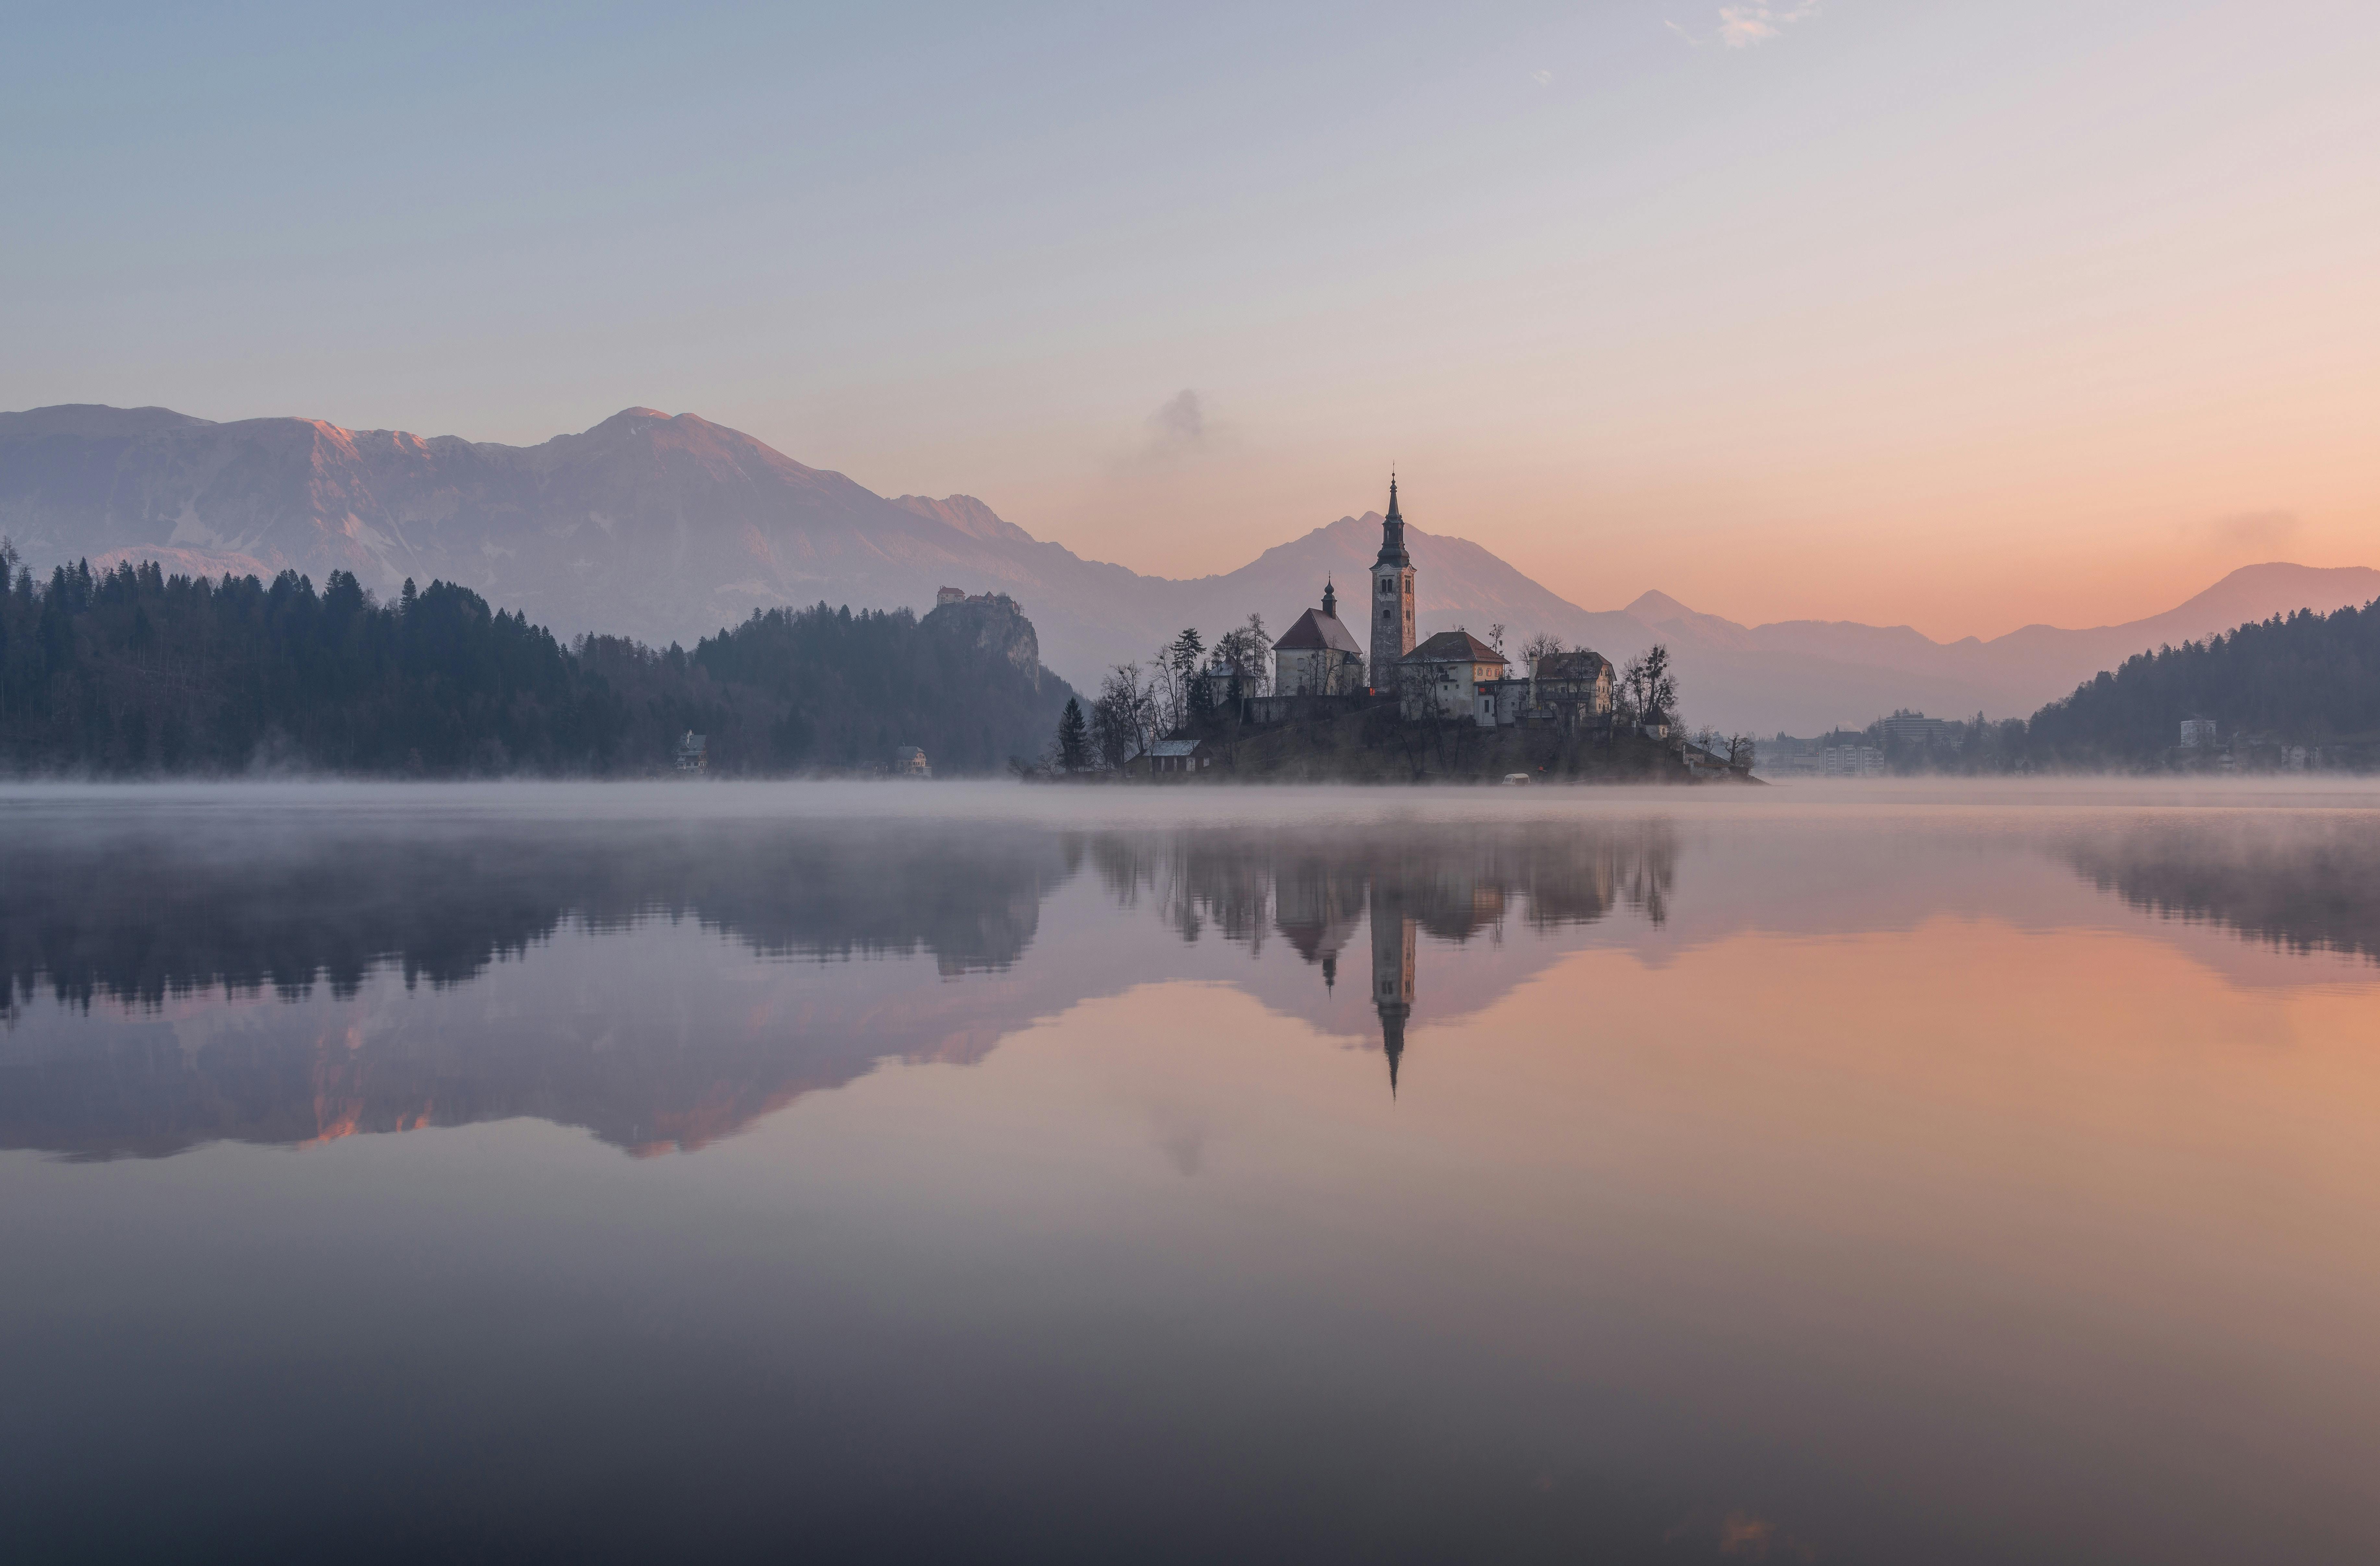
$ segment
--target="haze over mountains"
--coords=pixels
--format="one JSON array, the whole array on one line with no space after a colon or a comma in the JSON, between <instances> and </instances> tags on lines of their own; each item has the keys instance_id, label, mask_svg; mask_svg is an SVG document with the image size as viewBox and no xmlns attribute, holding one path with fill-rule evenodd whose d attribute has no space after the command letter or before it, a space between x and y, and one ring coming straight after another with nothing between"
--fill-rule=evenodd
<instances>
[{"instance_id":1,"label":"haze over mountains","mask_svg":"<svg viewBox=\"0 0 2380 1566\"><path fill-rule=\"evenodd\" d=\"M1095 686L1103 665L1148 653L1185 624L1215 635L1257 610L1276 633L1318 599L1327 577L1358 596L1379 536L1378 513L1346 516L1271 549L1231 573L1186 580L1148 577L1043 542L970 496L887 498L700 418L631 407L586 431L523 448L284 418L215 423L167 410L76 405L0 414L0 524L31 564L153 557L170 571L271 575L290 567L322 579L342 567L385 594L407 577L456 581L565 635L597 630L686 644L761 607L818 602L929 609L940 586L1006 592L1020 601L1038 631L1045 663L1076 685ZM1419 572L1421 631L1505 625L1508 648L1541 629L1621 661L1658 639L1676 651L1688 719L1730 729L1810 733L1911 707L1943 715L2023 715L2131 654L2301 607L2327 610L2380 597L2380 570L2274 564L2245 567L2171 612L2129 625L2077 630L2034 625L1989 641L1935 642L1911 628L1803 620L1746 627L1646 591L1623 609L1594 612L1559 597L1473 541L1432 530L1427 503L1406 532Z\"/></svg>"}]
</instances>

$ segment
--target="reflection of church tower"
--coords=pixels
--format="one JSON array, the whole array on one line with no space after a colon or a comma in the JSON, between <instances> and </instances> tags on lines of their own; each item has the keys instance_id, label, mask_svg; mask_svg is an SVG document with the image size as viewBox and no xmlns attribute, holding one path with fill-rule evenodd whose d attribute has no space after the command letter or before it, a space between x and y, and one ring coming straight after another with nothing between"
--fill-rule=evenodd
<instances>
[{"instance_id":1,"label":"reflection of church tower","mask_svg":"<svg viewBox=\"0 0 2380 1566\"><path fill-rule=\"evenodd\" d=\"M1371 570L1372 601L1369 612L1370 684L1375 692L1397 689L1397 663L1415 647L1415 572L1404 540L1404 522L1400 512L1396 482L1392 475L1388 511L1383 522L1382 544Z\"/></svg>"},{"instance_id":2,"label":"reflection of church tower","mask_svg":"<svg viewBox=\"0 0 2380 1566\"><path fill-rule=\"evenodd\" d=\"M1385 892L1376 884L1371 892L1369 912L1373 964L1373 999L1382 1024L1384 1050L1388 1059L1392 1097L1396 1091L1399 1067L1404 1046L1404 1033L1414 997L1416 922L1405 914L1401 898Z\"/></svg>"}]
</instances>

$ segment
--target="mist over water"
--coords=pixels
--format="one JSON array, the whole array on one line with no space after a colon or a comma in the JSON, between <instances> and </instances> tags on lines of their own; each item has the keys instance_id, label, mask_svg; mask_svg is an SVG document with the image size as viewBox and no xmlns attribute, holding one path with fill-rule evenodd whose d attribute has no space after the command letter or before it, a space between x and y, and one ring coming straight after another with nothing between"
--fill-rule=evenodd
<instances>
[{"instance_id":1,"label":"mist over water","mask_svg":"<svg viewBox=\"0 0 2380 1566\"><path fill-rule=\"evenodd\" d=\"M1712 791L1077 790L965 785L42 788L0 791L0 1333L16 1370L0 1411L0 1512L34 1559L290 1553L758 1559L2197 1560L2364 1559L2380 1548L2364 1494L2380 1448L2380 790L2067 784Z\"/></svg>"}]
</instances>

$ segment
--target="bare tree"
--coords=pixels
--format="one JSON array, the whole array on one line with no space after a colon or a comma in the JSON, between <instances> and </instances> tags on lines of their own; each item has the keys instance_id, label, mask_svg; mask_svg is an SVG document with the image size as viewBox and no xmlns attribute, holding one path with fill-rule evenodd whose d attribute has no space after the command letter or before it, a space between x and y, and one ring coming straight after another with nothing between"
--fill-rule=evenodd
<instances>
[{"instance_id":1,"label":"bare tree","mask_svg":"<svg viewBox=\"0 0 2380 1566\"><path fill-rule=\"evenodd\" d=\"M1630 714L1640 722L1658 715L1664 718L1673 716L1677 702L1677 686L1670 671L1670 660L1665 645L1656 643L1644 654L1631 660L1623 671L1619 687Z\"/></svg>"},{"instance_id":2,"label":"bare tree","mask_svg":"<svg viewBox=\"0 0 2380 1566\"><path fill-rule=\"evenodd\" d=\"M1142 682L1139 664L1126 663L1111 667L1095 701L1090 721L1091 739L1103 765L1119 771L1135 756L1147 750L1156 716L1154 694Z\"/></svg>"},{"instance_id":3,"label":"bare tree","mask_svg":"<svg viewBox=\"0 0 2380 1566\"><path fill-rule=\"evenodd\" d=\"M1186 682L1176 674L1171 657L1171 642L1159 646L1149 664L1148 689L1155 716L1155 724L1160 733L1169 733L1182 725L1186 710Z\"/></svg>"},{"instance_id":4,"label":"bare tree","mask_svg":"<svg viewBox=\"0 0 2380 1566\"><path fill-rule=\"evenodd\" d=\"M1503 643L1506 628L1504 622L1491 623L1488 638L1488 643L1500 657L1503 652Z\"/></svg>"},{"instance_id":5,"label":"bare tree","mask_svg":"<svg viewBox=\"0 0 2380 1566\"><path fill-rule=\"evenodd\" d=\"M1565 650L1564 645L1558 636L1542 630L1532 635L1523 646L1523 660L1533 675L1543 660Z\"/></svg>"}]
</instances>

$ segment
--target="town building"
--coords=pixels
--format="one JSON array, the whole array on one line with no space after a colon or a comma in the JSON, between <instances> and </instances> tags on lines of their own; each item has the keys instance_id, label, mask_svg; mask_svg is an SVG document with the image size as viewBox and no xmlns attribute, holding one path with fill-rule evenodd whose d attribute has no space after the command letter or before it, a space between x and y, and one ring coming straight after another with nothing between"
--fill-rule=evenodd
<instances>
[{"instance_id":1,"label":"town building","mask_svg":"<svg viewBox=\"0 0 2380 1566\"><path fill-rule=\"evenodd\" d=\"M1439 633L1398 659L1398 694L1402 716L1409 720L1468 718L1482 727L1494 727L1499 722L1498 686L1507 674L1507 662L1497 649L1462 629Z\"/></svg>"},{"instance_id":2,"label":"town building","mask_svg":"<svg viewBox=\"0 0 2380 1566\"><path fill-rule=\"evenodd\" d=\"M1416 647L1415 573L1404 541L1404 522L1401 515L1396 480L1392 473L1388 510L1383 522L1383 542L1371 570L1371 605L1368 612L1370 657L1369 667L1377 694L1402 695L1392 687L1400 661Z\"/></svg>"},{"instance_id":3,"label":"town building","mask_svg":"<svg viewBox=\"0 0 2380 1566\"><path fill-rule=\"evenodd\" d=\"M690 773L707 772L707 740L705 735L686 731L674 751L674 765L677 771Z\"/></svg>"},{"instance_id":4,"label":"town building","mask_svg":"<svg viewBox=\"0 0 2380 1566\"><path fill-rule=\"evenodd\" d=\"M1308 609L1274 642L1275 668L1274 694L1281 697L1359 695L1366 686L1363 646L1338 617L1335 586L1327 580L1320 610Z\"/></svg>"},{"instance_id":5,"label":"town building","mask_svg":"<svg viewBox=\"0 0 2380 1566\"><path fill-rule=\"evenodd\" d=\"M2180 726L2180 746L2185 748L2214 748L2217 743L2217 725L2215 720L2198 716L2192 716L2181 720Z\"/></svg>"},{"instance_id":6,"label":"town building","mask_svg":"<svg viewBox=\"0 0 2380 1566\"><path fill-rule=\"evenodd\" d=\"M1962 736L1958 726L1940 719L1927 717L1921 712L1900 710L1877 723L1888 747L1907 750L1934 750L1955 751L1961 748Z\"/></svg>"},{"instance_id":7,"label":"town building","mask_svg":"<svg viewBox=\"0 0 2380 1566\"><path fill-rule=\"evenodd\" d=\"M895 776L927 778L932 776L931 768L926 754L921 748L914 746L905 746L896 748L892 771Z\"/></svg>"}]
</instances>

